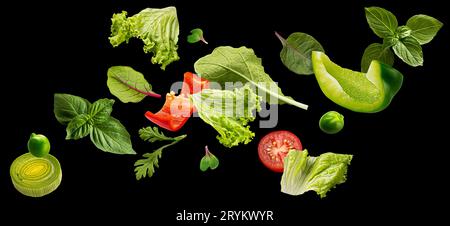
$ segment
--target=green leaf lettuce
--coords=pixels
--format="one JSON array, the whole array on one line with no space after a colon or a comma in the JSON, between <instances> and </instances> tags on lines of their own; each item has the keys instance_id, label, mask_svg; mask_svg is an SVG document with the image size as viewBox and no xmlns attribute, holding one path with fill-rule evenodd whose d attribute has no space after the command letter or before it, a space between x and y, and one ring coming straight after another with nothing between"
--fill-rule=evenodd
<instances>
[{"instance_id":1,"label":"green leaf lettuce","mask_svg":"<svg viewBox=\"0 0 450 226\"><path fill-rule=\"evenodd\" d=\"M160 9L148 8L132 16L127 17L127 11L122 11L122 13L114 14L112 18L111 32L111 36L109 39L112 46L116 47L124 42L128 43L129 39L133 37L141 39L143 41L144 45L143 49L145 53L153 53L153 56L151 60L153 64L160 64L163 71L170 63L179 59L177 51L178 47L177 45L179 32L179 26L176 9L175 7L167 7Z\"/></svg>"},{"instance_id":2,"label":"green leaf lettuce","mask_svg":"<svg viewBox=\"0 0 450 226\"><path fill-rule=\"evenodd\" d=\"M225 90L205 89L201 92L192 95L192 101L201 119L214 128L220 134L216 137L224 146L229 148L235 146L241 143L247 144L252 140L255 135L250 129L247 124L255 119L252 111L255 110L259 111L261 109L260 102L260 97L247 85L233 91L229 90Z\"/></svg>"},{"instance_id":3,"label":"green leaf lettuce","mask_svg":"<svg viewBox=\"0 0 450 226\"><path fill-rule=\"evenodd\" d=\"M284 160L284 172L281 181L281 192L292 195L300 195L308 191L314 191L322 198L326 197L326 193L332 188L339 184L344 183L346 179L347 168L351 161L353 156L345 154L325 153L317 157L308 156L308 152L306 149L302 151L293 150L288 153Z\"/></svg>"}]
</instances>

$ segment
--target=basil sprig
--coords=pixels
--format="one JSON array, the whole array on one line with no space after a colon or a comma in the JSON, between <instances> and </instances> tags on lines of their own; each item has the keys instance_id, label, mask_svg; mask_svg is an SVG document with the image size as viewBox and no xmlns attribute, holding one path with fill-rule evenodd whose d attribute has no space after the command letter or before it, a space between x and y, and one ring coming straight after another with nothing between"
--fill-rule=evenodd
<instances>
[{"instance_id":1,"label":"basil sprig","mask_svg":"<svg viewBox=\"0 0 450 226\"><path fill-rule=\"evenodd\" d=\"M413 16L407 21L406 25L398 26L398 22L394 14L387 10L379 7L369 7L365 9L366 18L369 25L373 32L379 37L383 39L383 43L371 43L365 50L361 62L361 70L366 73L372 60L377 60L389 65L393 65L394 61L393 53L404 62L414 67L423 65L423 54L421 45L425 44L431 41L443 25L439 20L429 16L421 14Z\"/></svg>"}]
</instances>

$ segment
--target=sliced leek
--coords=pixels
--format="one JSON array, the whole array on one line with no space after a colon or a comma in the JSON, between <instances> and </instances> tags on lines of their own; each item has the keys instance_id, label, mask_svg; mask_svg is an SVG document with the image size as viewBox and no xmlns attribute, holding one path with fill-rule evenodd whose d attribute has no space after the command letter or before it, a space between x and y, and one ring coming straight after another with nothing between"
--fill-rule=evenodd
<instances>
[{"instance_id":1,"label":"sliced leek","mask_svg":"<svg viewBox=\"0 0 450 226\"><path fill-rule=\"evenodd\" d=\"M54 191L60 185L62 178L62 173L59 161L52 155L48 154L43 157L34 157L31 153L27 153L20 156L14 160L10 168L10 174L14 187L21 193L27 196L34 197L41 197Z\"/></svg>"}]
</instances>

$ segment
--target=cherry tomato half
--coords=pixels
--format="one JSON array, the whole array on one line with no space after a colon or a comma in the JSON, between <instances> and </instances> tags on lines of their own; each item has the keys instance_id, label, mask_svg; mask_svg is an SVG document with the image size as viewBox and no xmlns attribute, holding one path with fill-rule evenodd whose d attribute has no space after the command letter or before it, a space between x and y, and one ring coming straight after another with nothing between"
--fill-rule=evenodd
<instances>
[{"instance_id":1,"label":"cherry tomato half","mask_svg":"<svg viewBox=\"0 0 450 226\"><path fill-rule=\"evenodd\" d=\"M295 135L288 131L283 130L279 131L275 131L268 134L261 139L258 146L258 152L260 160L266 167L275 172L283 172L284 164L284 158L288 153L292 149L298 150L302 150L302 145L299 138Z\"/></svg>"}]
</instances>

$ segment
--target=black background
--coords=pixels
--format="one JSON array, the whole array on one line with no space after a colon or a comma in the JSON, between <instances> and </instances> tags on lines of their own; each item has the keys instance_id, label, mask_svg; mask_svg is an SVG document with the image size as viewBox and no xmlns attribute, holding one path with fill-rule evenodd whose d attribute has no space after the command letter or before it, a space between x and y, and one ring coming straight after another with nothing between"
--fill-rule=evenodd
<instances>
[{"instance_id":1,"label":"black background","mask_svg":"<svg viewBox=\"0 0 450 226\"><path fill-rule=\"evenodd\" d=\"M19 221L32 220L40 225L52 217L61 218L63 222L89 223L93 221L112 222L125 219L127 226L136 221L151 226L156 222L177 223L175 219L176 213L185 209L189 211L207 211L219 215L219 210L271 210L275 212L275 222L210 222L210 224L249 223L261 224L288 223L300 225L307 222L352 223L365 224L378 221L382 223L414 221L421 219L432 221L442 214L437 206L444 203L447 193L444 155L449 149L443 145L446 132L438 132L439 127L445 130L449 126L447 113L442 109L447 106L448 96L446 87L448 42L448 13L443 1L334 1L329 3L321 1L214 1L124 0L99 2L95 1L23 2L2 6L2 85L3 145L0 161L0 205L6 207L0 211L1 221L15 215ZM112 65L128 65L143 73L158 93L165 94L173 82L181 80L184 71L193 71L193 65L196 60L222 45L252 47L258 57L262 58L265 70L279 85L286 94L310 106L308 112L286 104L279 107L279 122L275 129L258 129L258 119L251 126L256 135L253 142L230 149L225 148L215 139L216 131L198 118L190 119L179 133L164 132L168 135L189 134L185 140L163 152L160 167L152 178L136 181L132 165L144 153L156 149L160 145L142 142L138 136L138 129L152 125L143 115L146 110L157 112L165 99L146 98L139 104L124 104L117 100L112 114L128 128L137 156L123 156L101 152L86 138L76 141L65 141L65 128L56 121L53 112L53 93L70 93L94 101L100 98L113 98L106 85L106 71ZM277 30L284 38L293 32L305 32L319 40L332 60L344 67L358 70L364 48L371 43L382 41L368 28L363 9L368 6L380 6L393 12L402 26L410 16L421 13L435 17L444 22L444 26L432 42L424 46L424 67L413 68L396 59L395 67L404 74L403 87L387 110L374 114L355 113L335 105L322 94L313 76L299 76L286 69L279 59L280 43L273 34ZM271 173L258 161L257 144L261 137L274 130L289 130L297 134L312 156L327 152L354 154L347 182L330 191L325 199L321 199L313 192L294 197L280 193L280 174ZM127 45L112 48L108 40L111 15L125 10L132 15L147 7L159 8L176 5L180 25L179 50L180 60L168 66L165 72L150 63L150 55L143 54L141 41L134 39ZM63 182L56 191L42 198L33 199L22 195L14 189L9 176L9 166L15 158L27 151L26 143L31 132L41 133L48 136L52 144L51 153L59 159L63 172ZM345 129L337 135L326 135L320 131L317 124L321 115L328 110L337 110L345 116ZM206 144L221 161L218 170L202 173L198 167ZM188 44L185 40L190 30L197 27L203 28L208 44Z\"/></svg>"}]
</instances>

